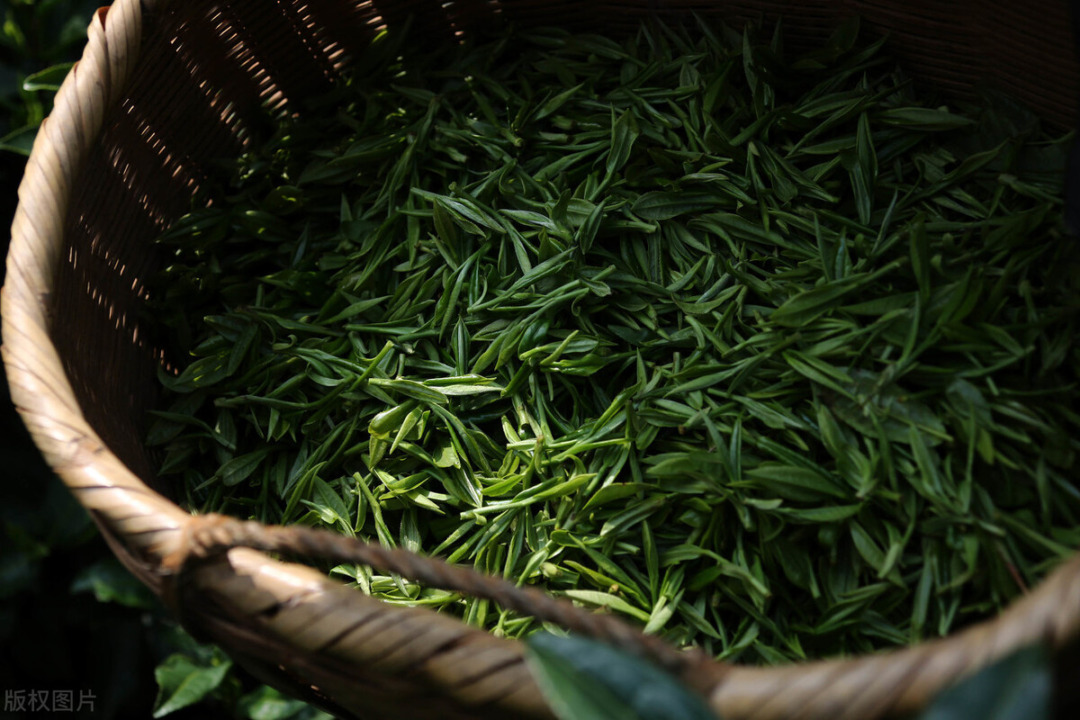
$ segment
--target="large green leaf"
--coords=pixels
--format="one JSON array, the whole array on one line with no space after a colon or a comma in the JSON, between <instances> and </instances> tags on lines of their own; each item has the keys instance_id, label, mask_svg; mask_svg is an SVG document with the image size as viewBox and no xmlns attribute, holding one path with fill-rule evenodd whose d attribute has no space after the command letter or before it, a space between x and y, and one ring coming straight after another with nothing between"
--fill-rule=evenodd
<instances>
[{"instance_id":1,"label":"large green leaf","mask_svg":"<svg viewBox=\"0 0 1080 720\"><path fill-rule=\"evenodd\" d=\"M918 720L1048 720L1051 716L1052 670L1046 648L1040 644L1026 647L1007 656L942 692L920 716Z\"/></svg>"},{"instance_id":2,"label":"large green leaf","mask_svg":"<svg viewBox=\"0 0 1080 720\"><path fill-rule=\"evenodd\" d=\"M56 92L75 63L68 62L54 65L29 75L23 82L23 89L28 91L46 90Z\"/></svg>"},{"instance_id":3,"label":"large green leaf","mask_svg":"<svg viewBox=\"0 0 1080 720\"><path fill-rule=\"evenodd\" d=\"M538 679L542 691L561 720L716 720L716 715L710 711L702 699L693 693L667 672L640 659L593 640L577 637L562 637L540 632L528 639L528 659Z\"/></svg>"},{"instance_id":4,"label":"large green leaf","mask_svg":"<svg viewBox=\"0 0 1080 720\"><path fill-rule=\"evenodd\" d=\"M0 151L8 151L27 156L29 156L35 138L37 133L37 126L25 126L9 133L0 138Z\"/></svg>"},{"instance_id":5,"label":"large green leaf","mask_svg":"<svg viewBox=\"0 0 1080 720\"><path fill-rule=\"evenodd\" d=\"M71 593L92 592L99 602L115 602L128 607L149 609L155 606L155 598L151 592L113 557L107 557L81 570L72 582Z\"/></svg>"},{"instance_id":6,"label":"large green leaf","mask_svg":"<svg viewBox=\"0 0 1080 720\"><path fill-rule=\"evenodd\" d=\"M247 720L331 720L332 716L322 712L299 700L285 696L276 690L267 686L262 686L254 691L242 697L237 703L238 716Z\"/></svg>"},{"instance_id":7,"label":"large green leaf","mask_svg":"<svg viewBox=\"0 0 1080 720\"><path fill-rule=\"evenodd\" d=\"M196 663L188 656L181 654L173 654L154 670L159 689L153 716L159 718L200 701L215 690L222 682L231 666L231 661L225 660L209 666L203 666Z\"/></svg>"}]
</instances>

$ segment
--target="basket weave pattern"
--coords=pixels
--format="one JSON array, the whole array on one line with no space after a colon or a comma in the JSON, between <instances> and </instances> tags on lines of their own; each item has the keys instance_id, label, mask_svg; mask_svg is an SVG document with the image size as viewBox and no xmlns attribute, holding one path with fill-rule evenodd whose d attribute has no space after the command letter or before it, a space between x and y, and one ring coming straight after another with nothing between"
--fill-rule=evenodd
<instances>
[{"instance_id":1,"label":"basket weave pattern","mask_svg":"<svg viewBox=\"0 0 1080 720\"><path fill-rule=\"evenodd\" d=\"M579 0L216 0L119 0L93 18L83 59L64 81L53 113L39 134L21 188L2 298L4 357L15 403L47 461L92 514L120 559L206 639L217 642L259 677L347 717L441 718L553 717L523 660L523 647L423 609L394 608L343 587L305 566L280 562L254 549L224 547L177 576L166 560L186 557L198 522L170 500L144 449L145 412L154 406L156 367L169 362L153 343L153 322L141 313L148 292L142 282L156 267L151 240L187 210L209 160L236 155L263 131L267 109L288 111L326 87L351 58L359 57L377 30L415 17L417 30L437 42L505 21L618 31L632 28L646 16L694 12L720 15L732 23L783 18L790 45L808 47L826 37L839 19L858 13L874 31L890 31L894 50L918 79L954 96L967 96L987 82L1025 100L1053 127L1075 123L1080 84L1063 1L781 0L587 2ZM941 686L1024 643L1043 638L1058 648L1080 635L1080 560L1074 558L998 618L948 639L864 658L768 668L686 664L686 678L726 718L870 718L918 709Z\"/></svg>"}]
</instances>

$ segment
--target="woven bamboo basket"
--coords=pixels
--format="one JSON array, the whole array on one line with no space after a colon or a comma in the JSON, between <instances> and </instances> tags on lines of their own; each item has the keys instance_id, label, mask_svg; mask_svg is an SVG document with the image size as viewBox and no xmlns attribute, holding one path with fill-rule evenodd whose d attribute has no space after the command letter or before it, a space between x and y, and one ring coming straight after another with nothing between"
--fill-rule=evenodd
<instances>
[{"instance_id":1,"label":"woven bamboo basket","mask_svg":"<svg viewBox=\"0 0 1080 720\"><path fill-rule=\"evenodd\" d=\"M414 29L440 43L499 22L556 24L618 33L650 14L716 13L732 24L783 17L790 43L807 46L823 39L842 18L858 13L874 33L890 32L893 50L919 80L955 96L970 95L978 84L994 85L1026 101L1052 128L1075 123L1080 86L1066 1L962 0L943 4L932 0L625 0L619 3L566 0L121 0L95 14L82 60L69 74L33 148L19 196L2 299L3 355L14 401L47 461L92 515L119 558L201 637L219 644L259 678L344 717L391 718L553 717L524 661L523 646L422 609L394 608L338 585L309 567L272 559L266 550L350 558L480 594L650 655L674 669L725 718L866 718L898 715L917 709L944 686L1024 644L1041 639L1060 650L1080 635L1080 558L1074 558L998 617L943 640L865 657L768 668L731 666L673 650L609 618L417 558L214 518L194 518L170 499L170 490L156 479L143 445L146 411L154 406L155 368L163 360L140 310L147 294L142 281L155 270L150 241L187 210L209 160L238 154L268 109L287 109L327 87L341 67L362 54L377 29L415 17Z\"/></svg>"}]
</instances>

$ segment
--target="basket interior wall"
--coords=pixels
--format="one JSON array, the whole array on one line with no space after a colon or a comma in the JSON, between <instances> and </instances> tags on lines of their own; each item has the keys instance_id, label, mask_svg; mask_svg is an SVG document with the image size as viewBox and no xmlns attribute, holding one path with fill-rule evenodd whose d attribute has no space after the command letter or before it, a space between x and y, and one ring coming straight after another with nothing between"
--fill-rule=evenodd
<instances>
[{"instance_id":1,"label":"basket interior wall","mask_svg":"<svg viewBox=\"0 0 1080 720\"><path fill-rule=\"evenodd\" d=\"M154 322L145 315L146 282L159 264L150 241L190 208L192 195L205 181L208 161L234 155L266 129L266 110L287 111L300 107L302 98L325 87L349 57L360 55L380 27L398 28L411 16L416 32L437 42L507 23L560 25L616 33L625 32L650 15L673 17L691 12L721 16L736 26L750 20L771 24L782 16L788 47L807 48L824 39L841 19L858 13L875 33L890 32L894 51L920 81L954 95L969 96L981 83L993 84L1030 104L1052 127L1065 128L1075 122L1080 83L1066 1L1051 0L1021 3L1010 0L935 2L927 0L732 0L728 2L639 0L592 2L581 0L336 1L332 0L187 0L158 3L148 22L138 69L119 106L107 115L102 137L83 164L66 218L66 254L59 266L52 302L54 338L87 419L122 461L153 485L151 465L142 446L146 410L153 406L156 367L178 361L165 356L154 336Z\"/></svg>"}]
</instances>

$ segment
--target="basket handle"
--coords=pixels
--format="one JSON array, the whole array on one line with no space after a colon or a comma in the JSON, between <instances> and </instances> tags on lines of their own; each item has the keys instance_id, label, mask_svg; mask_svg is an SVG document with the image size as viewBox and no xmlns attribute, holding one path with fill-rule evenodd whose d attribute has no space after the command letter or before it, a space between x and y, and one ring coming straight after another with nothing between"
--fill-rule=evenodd
<instances>
[{"instance_id":1,"label":"basket handle","mask_svg":"<svg viewBox=\"0 0 1080 720\"><path fill-rule=\"evenodd\" d=\"M397 548L392 549L325 530L301 526L264 525L254 521L243 521L224 515L210 513L192 517L183 529L178 548L163 559L160 569L164 572L163 599L173 612L183 620L185 610L180 600L189 572L199 564L219 557L231 549L241 547L311 559L317 558L342 563L358 563L408 578L426 585L496 602L504 608L554 624L575 633L603 641L622 650L651 661L678 677L691 687L705 695L720 682L731 666L714 660L697 648L679 650L658 637L646 634L613 616L588 611L532 587L519 586L504 579Z\"/></svg>"}]
</instances>

